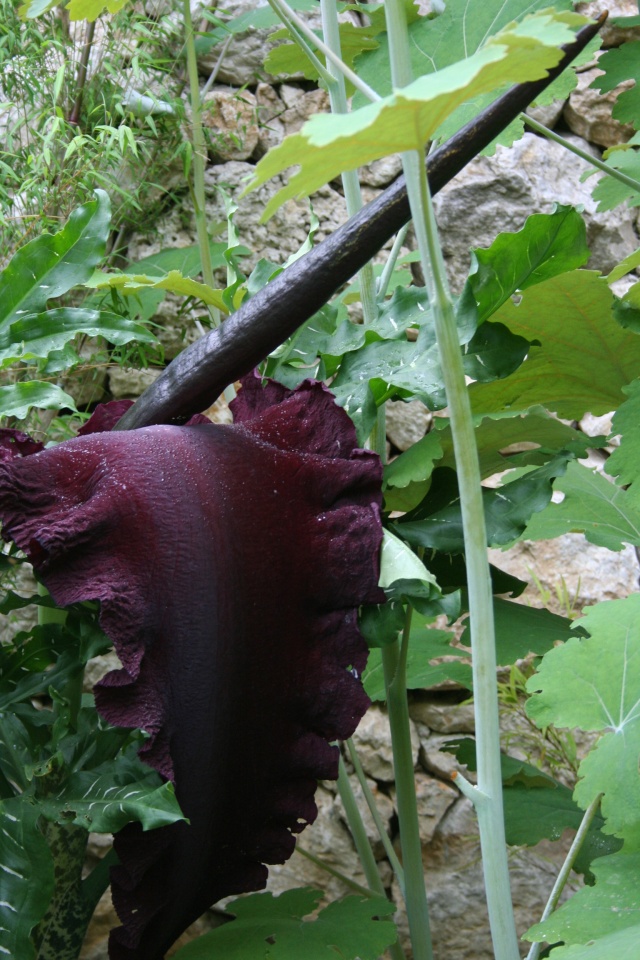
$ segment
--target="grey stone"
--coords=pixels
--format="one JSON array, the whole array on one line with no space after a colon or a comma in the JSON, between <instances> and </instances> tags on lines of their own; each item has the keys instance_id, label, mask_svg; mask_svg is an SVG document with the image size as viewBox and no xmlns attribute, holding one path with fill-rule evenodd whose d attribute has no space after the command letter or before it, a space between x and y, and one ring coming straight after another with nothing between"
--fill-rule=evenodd
<instances>
[{"instance_id":1,"label":"grey stone","mask_svg":"<svg viewBox=\"0 0 640 960\"><path fill-rule=\"evenodd\" d=\"M622 598L638 590L639 568L634 548L626 545L621 552L614 552L588 542L582 534L570 533L549 541L522 541L506 553L495 549L489 551L490 560L498 567L532 583L519 600L534 606L546 606L554 612L567 614L567 606L575 612L583 607L604 600Z\"/></svg>"},{"instance_id":2,"label":"grey stone","mask_svg":"<svg viewBox=\"0 0 640 960\"><path fill-rule=\"evenodd\" d=\"M233 36L224 54L218 74L218 80L239 87L271 78L263 66L266 57L271 49L284 41L271 41L270 36L276 29L275 25L267 28L250 27L246 30ZM266 2L251 0L225 0L220 6L224 11L219 18L226 21L267 6ZM200 72L207 76L215 68L222 51L222 45L220 44L198 58L198 64ZM321 24L319 5L318 10L309 12L299 11L298 15L307 22L310 27L319 28Z\"/></svg>"},{"instance_id":3,"label":"grey stone","mask_svg":"<svg viewBox=\"0 0 640 960\"><path fill-rule=\"evenodd\" d=\"M386 436L398 450L405 451L425 435L433 419L432 414L421 401L414 400L407 403L403 401L388 401L385 406L386 414Z\"/></svg>"},{"instance_id":4,"label":"grey stone","mask_svg":"<svg viewBox=\"0 0 640 960\"><path fill-rule=\"evenodd\" d=\"M419 700L410 704L410 715L415 724L421 724L438 733L473 733L475 729L474 713L472 704L437 702L426 700Z\"/></svg>"},{"instance_id":5,"label":"grey stone","mask_svg":"<svg viewBox=\"0 0 640 960\"><path fill-rule=\"evenodd\" d=\"M619 93L634 86L634 80L627 81L610 91L603 93L592 86L593 81L605 73L595 65L589 69L579 72L577 76L577 88L571 93L564 110L564 119L572 132L593 144L603 147L609 147L628 141L635 131L632 125L623 124L613 118L612 111ZM596 53L596 62L600 55Z\"/></svg>"},{"instance_id":6,"label":"grey stone","mask_svg":"<svg viewBox=\"0 0 640 960\"><path fill-rule=\"evenodd\" d=\"M631 222L636 215L623 208L603 213L595 213L596 204L591 197L592 181L580 183L580 175L589 169L589 164L557 144L528 133L509 150L499 147L493 157L477 157L433 199L452 287L459 290L467 273L472 248L489 246L500 232L520 230L531 213L552 211L554 202L583 206L588 239L592 255L589 266L606 272L637 248L637 239ZM582 149L588 149L588 143L578 141Z\"/></svg>"},{"instance_id":7,"label":"grey stone","mask_svg":"<svg viewBox=\"0 0 640 960\"><path fill-rule=\"evenodd\" d=\"M418 806L418 816L420 839L423 844L427 844L433 839L435 832L446 813L459 796L457 789L444 783L440 780L418 771L415 775L416 795ZM396 802L396 794L395 787L391 787L391 798Z\"/></svg>"},{"instance_id":8,"label":"grey stone","mask_svg":"<svg viewBox=\"0 0 640 960\"><path fill-rule=\"evenodd\" d=\"M144 369L117 367L112 369L109 375L109 389L114 399L136 398L141 395L147 387L157 379L161 372L159 369Z\"/></svg>"},{"instance_id":9,"label":"grey stone","mask_svg":"<svg viewBox=\"0 0 640 960\"><path fill-rule=\"evenodd\" d=\"M367 775L377 781L388 782L393 781L393 757L389 724L386 714L378 706L373 706L364 716L353 736L353 740L363 767ZM414 765L417 761L420 745L415 725L411 722L411 740Z\"/></svg>"},{"instance_id":10,"label":"grey stone","mask_svg":"<svg viewBox=\"0 0 640 960\"><path fill-rule=\"evenodd\" d=\"M218 88L206 94L204 98L202 113L203 126L209 131L210 143L210 151L213 157L223 161L232 160L246 160L254 153L259 141L257 106L256 97L250 91Z\"/></svg>"},{"instance_id":11,"label":"grey stone","mask_svg":"<svg viewBox=\"0 0 640 960\"><path fill-rule=\"evenodd\" d=\"M637 0L588 0L588 2L578 2L575 11L596 20L603 12L608 12L608 18L600 32L604 48L615 47L627 41L640 39L640 26L623 28L616 25L616 19L633 16L637 16L638 12Z\"/></svg>"}]
</instances>

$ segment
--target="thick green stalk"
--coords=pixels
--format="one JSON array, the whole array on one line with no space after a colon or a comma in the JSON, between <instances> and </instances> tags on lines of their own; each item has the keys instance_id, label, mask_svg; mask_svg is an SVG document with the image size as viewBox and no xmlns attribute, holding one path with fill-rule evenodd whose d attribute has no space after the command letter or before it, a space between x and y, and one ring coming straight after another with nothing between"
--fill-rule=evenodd
<instances>
[{"instance_id":1,"label":"thick green stalk","mask_svg":"<svg viewBox=\"0 0 640 960\"><path fill-rule=\"evenodd\" d=\"M503 811L493 606L479 464L469 398L466 386L453 304L449 290L424 165L424 152L413 151L402 156L413 221L433 312L450 416L459 485L466 557L472 641L478 784L475 802L479 825L489 917L496 960L515 960L519 955L511 898ZM404 8L399 0L388 0L385 4L393 83L397 88L411 82L409 41Z\"/></svg>"},{"instance_id":2,"label":"thick green stalk","mask_svg":"<svg viewBox=\"0 0 640 960\"><path fill-rule=\"evenodd\" d=\"M408 608L401 646L397 641L382 648L382 656L387 698L387 706L391 732L394 763L394 773L402 855L405 883L405 902L414 960L434 960L425 885L415 786L413 754L411 742L408 703L406 688L406 659L412 611Z\"/></svg>"},{"instance_id":3,"label":"thick green stalk","mask_svg":"<svg viewBox=\"0 0 640 960\"><path fill-rule=\"evenodd\" d=\"M210 244L206 221L205 202L205 188L204 177L207 152L202 123L202 103L200 94L198 68L195 48L194 29L191 15L190 0L184 0L183 9L187 70L189 81L192 122L193 168L193 193L196 227L202 265L202 275L205 283L214 288L215 284L210 251ZM220 326L220 313L216 308L208 307L211 321L214 326Z\"/></svg>"},{"instance_id":4,"label":"thick green stalk","mask_svg":"<svg viewBox=\"0 0 640 960\"><path fill-rule=\"evenodd\" d=\"M335 0L320 0L324 41L327 47L341 60L341 48L337 10ZM372 264L370 260L359 273L361 297L365 324L372 324L378 316L378 308L376 298L376 287ZM344 74L334 61L327 59L327 69L334 81L328 86L332 113L343 114L349 112ZM359 179L357 170L343 171L342 178L348 217L354 216L363 206Z\"/></svg>"}]
</instances>

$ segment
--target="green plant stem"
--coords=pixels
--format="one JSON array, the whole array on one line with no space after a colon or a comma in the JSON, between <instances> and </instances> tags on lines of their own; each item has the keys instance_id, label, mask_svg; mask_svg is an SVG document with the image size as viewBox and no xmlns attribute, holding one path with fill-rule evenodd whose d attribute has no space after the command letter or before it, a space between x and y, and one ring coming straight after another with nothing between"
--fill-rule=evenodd
<instances>
[{"instance_id":1,"label":"green plant stem","mask_svg":"<svg viewBox=\"0 0 640 960\"><path fill-rule=\"evenodd\" d=\"M78 67L76 97L68 122L76 127L79 123L87 77L89 60L95 32L96 20L87 22L86 27L85 39Z\"/></svg>"},{"instance_id":2,"label":"green plant stem","mask_svg":"<svg viewBox=\"0 0 640 960\"><path fill-rule=\"evenodd\" d=\"M372 263L369 261L358 274L359 278L364 321L368 325L372 324L378 317L378 307L376 297L376 287ZM337 8L334 0L320 0L324 41L327 46L341 62L341 49ZM332 113L345 114L349 111L344 76L333 60L328 60L327 68L334 81L328 86ZM363 206L360 184L357 170L343 171L342 178L348 217L354 216Z\"/></svg>"},{"instance_id":3,"label":"green plant stem","mask_svg":"<svg viewBox=\"0 0 640 960\"><path fill-rule=\"evenodd\" d=\"M433 312L449 410L459 486L468 580L476 725L478 788L476 799L489 918L496 960L517 960L519 952L511 899L503 810L493 605L479 464L469 398L466 386L453 304L449 289L426 177L423 151L413 151L402 156L413 221ZM405 13L400 0L388 0L385 4L393 85L400 88L411 81L410 54ZM407 876L408 889L412 883Z\"/></svg>"},{"instance_id":4,"label":"green plant stem","mask_svg":"<svg viewBox=\"0 0 640 960\"><path fill-rule=\"evenodd\" d=\"M573 143L564 138L526 114L522 112L521 118L529 127L549 139L559 144L569 151L603 172L640 193L640 182L583 150Z\"/></svg>"},{"instance_id":5,"label":"green plant stem","mask_svg":"<svg viewBox=\"0 0 640 960\"><path fill-rule=\"evenodd\" d=\"M389 255L377 284L376 296L379 304L383 302L386 296L389 284L402 246L404 242L410 225L406 224L398 233L395 238Z\"/></svg>"},{"instance_id":6,"label":"green plant stem","mask_svg":"<svg viewBox=\"0 0 640 960\"><path fill-rule=\"evenodd\" d=\"M405 885L404 871L383 823L354 744L350 737L346 744L353 767L368 807L377 829L386 854L404 896Z\"/></svg>"},{"instance_id":7,"label":"green plant stem","mask_svg":"<svg viewBox=\"0 0 640 960\"><path fill-rule=\"evenodd\" d=\"M184 0L183 9L187 71L189 81L192 122L193 164L193 196L198 243L201 257L203 278L205 283L214 288L215 284L211 259L209 238L206 221L204 176L207 152L202 123L202 109L193 25L191 15L190 0ZM221 321L219 311L210 305L208 309L213 326L218 327Z\"/></svg>"},{"instance_id":8,"label":"green plant stem","mask_svg":"<svg viewBox=\"0 0 640 960\"><path fill-rule=\"evenodd\" d=\"M384 896L386 895L379 873L378 868L355 797L347 773L342 755L339 762L338 792L343 804L350 831L370 889Z\"/></svg>"},{"instance_id":9,"label":"green plant stem","mask_svg":"<svg viewBox=\"0 0 640 960\"><path fill-rule=\"evenodd\" d=\"M306 849L302 847L297 842L295 851L332 876L339 880L354 891L367 897L374 897L379 896L378 892L363 886L329 865Z\"/></svg>"},{"instance_id":10,"label":"green plant stem","mask_svg":"<svg viewBox=\"0 0 640 960\"><path fill-rule=\"evenodd\" d=\"M269 4L286 26L291 30L293 24L292 36L296 30L309 41L311 45L322 52L329 62L335 65L344 77L369 100L374 101L381 99L379 95L363 81L325 44L289 6L284 0L268 0Z\"/></svg>"},{"instance_id":11,"label":"green plant stem","mask_svg":"<svg viewBox=\"0 0 640 960\"><path fill-rule=\"evenodd\" d=\"M541 916L541 922L547 919L556 907L562 892L567 882L576 859L580 851L592 822L598 810L603 794L599 793L594 799L586 810L576 834L552 890L548 901ZM542 946L542 942L533 943L525 960L538 960Z\"/></svg>"},{"instance_id":12,"label":"green plant stem","mask_svg":"<svg viewBox=\"0 0 640 960\"><path fill-rule=\"evenodd\" d=\"M413 952L414 960L434 960L425 885L414 776L414 767L406 686L406 662L412 610L408 607L401 644L397 641L382 648L382 659L386 688L388 713L391 731L400 837L405 883L405 903Z\"/></svg>"}]
</instances>

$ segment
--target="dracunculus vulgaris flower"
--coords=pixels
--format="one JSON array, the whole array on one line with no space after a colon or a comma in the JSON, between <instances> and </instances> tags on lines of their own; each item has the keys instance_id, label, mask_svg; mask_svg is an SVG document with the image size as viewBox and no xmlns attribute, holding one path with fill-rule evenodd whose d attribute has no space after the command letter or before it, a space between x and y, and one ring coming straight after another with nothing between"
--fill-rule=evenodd
<instances>
[{"instance_id":1,"label":"dracunculus vulgaris flower","mask_svg":"<svg viewBox=\"0 0 640 960\"><path fill-rule=\"evenodd\" d=\"M357 606L383 600L378 587L381 467L375 454L357 449L352 423L321 384L306 382L294 391L251 375L234 403L234 425L202 423L110 432L115 418L106 413L90 428L98 430L38 452L24 439L4 442L5 459L0 465L0 515L4 535L24 550L59 606L93 598L101 602L101 622L123 666L105 677L95 689L98 711L114 725L143 728L149 735L140 755L175 786L177 797L188 820L145 833L132 823L115 838L121 864L111 872L114 901L122 925L111 933L110 955L113 960L158 960L191 922L220 897L264 887L268 864L283 862L294 852L295 835L316 817L316 780L337 777L338 751L330 742L350 736L369 703L358 678L366 659L366 646L357 628Z\"/></svg>"}]
</instances>

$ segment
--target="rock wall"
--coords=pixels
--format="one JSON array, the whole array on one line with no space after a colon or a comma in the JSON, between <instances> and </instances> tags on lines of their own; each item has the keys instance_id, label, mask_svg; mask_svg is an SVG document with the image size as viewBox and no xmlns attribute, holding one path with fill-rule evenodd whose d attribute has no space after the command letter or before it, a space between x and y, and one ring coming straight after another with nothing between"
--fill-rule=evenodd
<instances>
[{"instance_id":1,"label":"rock wall","mask_svg":"<svg viewBox=\"0 0 640 960\"><path fill-rule=\"evenodd\" d=\"M273 78L261 66L270 43L267 31L251 29L232 39L219 66L216 80L205 100L205 122L212 139L210 162L206 174L208 222L225 225L225 209L220 187L239 202L234 221L241 241L255 252L247 266L262 257L281 263L303 244L309 228L309 204L290 200L266 225L258 222L263 208L280 184L272 181L243 200L237 200L244 180L260 157L316 111L327 109L327 96L294 77ZM592 251L591 267L605 271L638 247L636 211L623 208L599 215L590 196L591 181L580 182L589 164L535 134L529 133L510 150L498 148L494 157L478 157L435 198L443 245L453 289L459 290L466 275L471 247L489 245L499 232L520 229L529 213L551 211L554 202L582 205ZM486 921L478 840L473 810L450 783L452 760L438 750L446 738L473 732L473 714L461 691L449 687L412 696L412 732L425 867L437 956L453 960L489 960L493 957ZM582 537L570 536L551 543L524 544L508 556L495 550L498 565L528 579L533 571L539 588L525 593L524 602L562 607L562 583L571 596L577 590L584 603L624 595L638 587L637 560L631 548L617 555L587 545ZM611 120L612 95L601 96L588 87L597 70L597 59L581 69L578 88L566 102L545 110L544 118L590 153L628 138L631 130ZM334 783L324 783L318 789L319 820L300 837L300 847L351 881L365 883ZM354 738L388 834L397 847L397 820L390 739L384 709L376 705L366 716ZM540 917L566 843L513 851L511 860L514 903L520 932ZM196 243L193 209L187 193L148 229L140 228L129 240L129 258L134 261L164 248ZM286 864L272 869L268 888L276 892L298 885L319 885L332 897L350 892L348 885L298 852ZM198 334L199 308L186 310L168 296L156 316L168 359ZM428 430L431 416L420 403L395 404L389 408L389 439L393 451L405 449ZM347 216L340 185L331 183L311 198L320 223L317 240L329 235ZM83 960L106 959L106 934L115 921L105 896L82 953ZM137 396L157 373L117 369L109 374L107 387L113 397ZM396 156L373 164L362 173L369 200L397 176L401 164ZM384 851L369 816L366 826L389 894L401 902ZM199 62L203 83L217 65L218 47ZM232 16L256 6L252 0L225 0L224 7ZM638 12L631 0L606 4L613 15ZM618 44L630 36L608 27L605 43ZM97 838L90 851L93 859L105 853L105 839ZM581 4L588 13L599 12L602 3ZM518 729L518 718L510 711L507 726ZM399 914L400 931L406 936L406 920ZM197 929L215 919L215 910Z\"/></svg>"}]
</instances>

